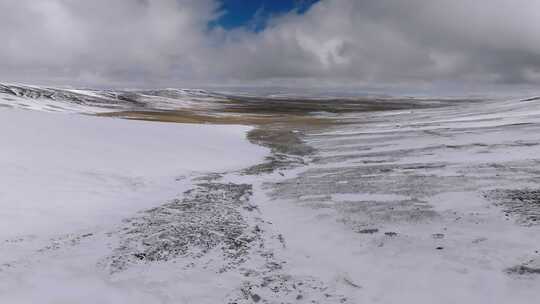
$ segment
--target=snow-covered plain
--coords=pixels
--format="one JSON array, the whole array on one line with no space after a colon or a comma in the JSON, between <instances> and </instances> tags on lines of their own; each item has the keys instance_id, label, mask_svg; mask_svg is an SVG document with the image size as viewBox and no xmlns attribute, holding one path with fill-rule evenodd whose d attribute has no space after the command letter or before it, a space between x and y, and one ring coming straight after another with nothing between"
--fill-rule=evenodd
<instances>
[{"instance_id":1,"label":"snow-covered plain","mask_svg":"<svg viewBox=\"0 0 540 304\"><path fill-rule=\"evenodd\" d=\"M0 111L2 147L0 155L0 303L141 303L209 303L449 303L537 303L540 296L540 191L538 185L540 173L540 98L461 102L451 106L331 115L346 123L322 128L294 125L294 133L315 150L313 154L280 156L302 161L302 166L277 166L274 172L238 170L267 161L268 150L246 143L246 127L166 124L20 110L16 104ZM26 99L22 104L55 103L49 99Z\"/></svg>"},{"instance_id":2,"label":"snow-covered plain","mask_svg":"<svg viewBox=\"0 0 540 304\"><path fill-rule=\"evenodd\" d=\"M344 116L352 124L321 132L308 132L304 140L318 151L305 167L288 172L285 180L278 178L271 187L272 204L263 204L262 211L284 236L289 248L283 252L293 272L309 276L326 278L329 289L336 294L345 294L352 303L537 303L540 296L540 198L536 195L540 176L540 99L525 100L509 99L419 110L363 113Z\"/></svg>"}]
</instances>

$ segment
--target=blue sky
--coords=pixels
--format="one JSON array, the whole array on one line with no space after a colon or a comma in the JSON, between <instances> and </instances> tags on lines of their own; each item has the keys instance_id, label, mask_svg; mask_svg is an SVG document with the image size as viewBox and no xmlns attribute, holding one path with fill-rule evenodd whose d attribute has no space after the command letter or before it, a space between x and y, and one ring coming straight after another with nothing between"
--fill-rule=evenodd
<instances>
[{"instance_id":1,"label":"blue sky","mask_svg":"<svg viewBox=\"0 0 540 304\"><path fill-rule=\"evenodd\" d=\"M295 10L301 14L303 13L319 0L221 0L224 13L224 15L215 23L225 28L230 29L240 27L248 27L256 31L264 29L266 20L271 16L286 13Z\"/></svg>"}]
</instances>

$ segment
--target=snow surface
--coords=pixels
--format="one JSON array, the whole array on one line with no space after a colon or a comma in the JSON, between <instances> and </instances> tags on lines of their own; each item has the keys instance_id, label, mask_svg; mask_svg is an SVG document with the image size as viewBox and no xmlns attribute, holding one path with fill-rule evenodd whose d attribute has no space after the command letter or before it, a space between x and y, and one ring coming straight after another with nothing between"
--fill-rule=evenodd
<instances>
[{"instance_id":1,"label":"snow surface","mask_svg":"<svg viewBox=\"0 0 540 304\"><path fill-rule=\"evenodd\" d=\"M517 265L528 265L538 270L540 263L540 228L536 222L519 223L520 211L539 215L538 198L512 216L505 205L497 206L482 194L494 189L538 189L540 146L540 105L538 101L499 100L490 102L429 109L352 114L347 116L358 123L324 132L308 134L305 141L318 151L307 166L286 173L285 181L277 176L271 202L261 204L261 212L277 227L288 244L283 253L291 272L326 279L328 286L346 294L352 303L538 303L540 296L540 275L510 273L508 269ZM352 282L362 288L354 288L343 281Z\"/></svg>"},{"instance_id":2,"label":"snow surface","mask_svg":"<svg viewBox=\"0 0 540 304\"><path fill-rule=\"evenodd\" d=\"M238 169L259 162L267 153L266 149L249 144L245 138L248 127L154 123L41 112L0 108L0 265L4 266L28 256L54 238L65 235L107 230L141 209L155 206L175 197L187 187L184 182L190 176L209 171L215 172ZM8 276L0 270L0 303L125 303L131 296L131 291L121 297L116 296L114 290L95 270L87 270L95 273L86 277L75 269L69 269L69 258L46 264L40 264ZM95 246L87 249L102 256L108 249ZM148 303L134 291L131 303ZM78 277L75 284L71 276ZM99 294L103 295L103 301L99 300Z\"/></svg>"},{"instance_id":3,"label":"snow surface","mask_svg":"<svg viewBox=\"0 0 540 304\"><path fill-rule=\"evenodd\" d=\"M243 175L234 170L261 162L267 150L248 144L244 138L247 128L231 126L183 125L140 122L5 109L0 109L0 172L0 303L128 303L132 304L175 303L220 304L236 293L247 296L237 303L283 303L449 303L537 303L540 296L540 274L513 272L508 270L520 265L540 270L540 224L530 221L520 221L521 211L540 216L538 200L516 211L483 195L495 191L538 189L540 146L540 105L539 101L497 100L438 108L345 114L343 118L354 123L323 131L306 132L305 142L317 150L315 155L305 158L306 165L269 174ZM127 270L112 274L99 267L111 252L126 250L117 229L128 235L137 233L130 220L138 211L159 206L190 188L201 172L225 172L217 183L252 186L251 211L239 210L246 221L235 224L257 227L255 245L237 266L223 271L224 257L218 247L195 258L188 254L171 259L131 265ZM163 223L169 209L148 223L174 231L176 223ZM280 284L275 290L263 284L268 278ZM227 194L218 197L227 203ZM130 247L139 242L131 239Z\"/></svg>"},{"instance_id":4,"label":"snow surface","mask_svg":"<svg viewBox=\"0 0 540 304\"><path fill-rule=\"evenodd\" d=\"M0 151L0 204L0 240L25 235L42 234L54 234L120 219L129 213L179 192L174 179L198 171L225 171L256 163L265 155L266 150L248 143L244 135L250 128L238 126L225 126L165 124L56 114L0 108L0 137L3 145Z\"/></svg>"}]
</instances>

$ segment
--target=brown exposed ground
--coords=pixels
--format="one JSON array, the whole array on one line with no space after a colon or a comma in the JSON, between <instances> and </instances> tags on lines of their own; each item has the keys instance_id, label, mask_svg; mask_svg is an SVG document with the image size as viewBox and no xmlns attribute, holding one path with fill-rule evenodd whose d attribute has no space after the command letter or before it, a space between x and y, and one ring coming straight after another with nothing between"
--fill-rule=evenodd
<instances>
[{"instance_id":1,"label":"brown exposed ground","mask_svg":"<svg viewBox=\"0 0 540 304\"><path fill-rule=\"evenodd\" d=\"M448 105L448 102L458 103L462 100L454 100L436 101L425 99L385 99L373 98L351 99L291 99L244 97L230 97L224 100L215 101L211 105L205 104L199 108L189 107L173 110L161 110L149 108L98 114L99 116L112 117L118 117L128 119L180 123L234 124L258 126L273 124L286 124L292 126L300 126L304 125L315 126L324 126L348 123L342 116L336 120L336 114L356 113L360 112L411 109Z\"/></svg>"},{"instance_id":2,"label":"brown exposed ground","mask_svg":"<svg viewBox=\"0 0 540 304\"><path fill-rule=\"evenodd\" d=\"M153 121L177 123L212 124L225 124L246 125L257 126L273 124L308 125L333 125L337 123L343 123L331 118L294 114L261 115L257 114L221 113L209 114L186 110L175 110L173 111L126 111L96 114L99 116L108 117L117 117L127 119Z\"/></svg>"}]
</instances>

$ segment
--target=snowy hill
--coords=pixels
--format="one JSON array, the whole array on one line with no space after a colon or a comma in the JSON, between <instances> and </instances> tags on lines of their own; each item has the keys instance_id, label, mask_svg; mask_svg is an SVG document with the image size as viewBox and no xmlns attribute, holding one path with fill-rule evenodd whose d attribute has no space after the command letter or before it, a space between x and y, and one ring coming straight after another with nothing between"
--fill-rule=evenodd
<instances>
[{"instance_id":1,"label":"snowy hill","mask_svg":"<svg viewBox=\"0 0 540 304\"><path fill-rule=\"evenodd\" d=\"M53 112L72 112L89 114L93 113L147 109L162 110L176 110L196 105L200 107L208 106L210 102L220 101L227 99L222 95L202 90L178 89L117 91L113 90L90 90L68 89L12 84L0 84L0 105Z\"/></svg>"}]
</instances>

